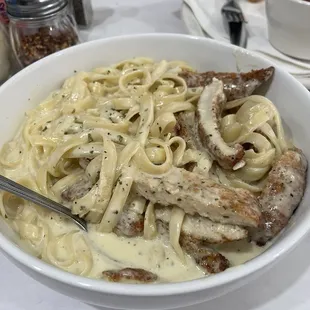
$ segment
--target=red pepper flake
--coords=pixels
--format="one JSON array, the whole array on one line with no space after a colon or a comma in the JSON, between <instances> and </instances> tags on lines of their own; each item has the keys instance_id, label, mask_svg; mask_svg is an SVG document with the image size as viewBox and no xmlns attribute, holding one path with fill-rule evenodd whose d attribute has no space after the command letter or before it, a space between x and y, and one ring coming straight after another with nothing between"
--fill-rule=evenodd
<instances>
[{"instance_id":1,"label":"red pepper flake","mask_svg":"<svg viewBox=\"0 0 310 310\"><path fill-rule=\"evenodd\" d=\"M40 27L36 33L32 34L28 34L20 33L20 43L18 51L18 55L21 62L24 66L26 66L44 57L61 50L77 44L78 42L78 37L74 29L61 30L51 29L51 27Z\"/></svg>"}]
</instances>

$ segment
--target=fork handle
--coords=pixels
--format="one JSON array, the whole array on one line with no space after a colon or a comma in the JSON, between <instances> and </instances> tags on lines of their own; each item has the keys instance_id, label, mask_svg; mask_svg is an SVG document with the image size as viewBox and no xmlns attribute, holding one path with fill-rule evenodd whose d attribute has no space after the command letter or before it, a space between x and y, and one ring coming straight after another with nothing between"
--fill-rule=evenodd
<instances>
[{"instance_id":1,"label":"fork handle","mask_svg":"<svg viewBox=\"0 0 310 310\"><path fill-rule=\"evenodd\" d=\"M1 175L0 176L0 189L10 193L33 203L61 214L74 220L78 226L84 230L86 230L86 222L82 219L77 216L72 214L69 209L56 202L37 193L11 180Z\"/></svg>"},{"instance_id":2,"label":"fork handle","mask_svg":"<svg viewBox=\"0 0 310 310\"><path fill-rule=\"evenodd\" d=\"M243 22L230 22L229 25L230 36L230 40L231 44L243 47L245 48L247 44L247 35L245 26Z\"/></svg>"}]
</instances>

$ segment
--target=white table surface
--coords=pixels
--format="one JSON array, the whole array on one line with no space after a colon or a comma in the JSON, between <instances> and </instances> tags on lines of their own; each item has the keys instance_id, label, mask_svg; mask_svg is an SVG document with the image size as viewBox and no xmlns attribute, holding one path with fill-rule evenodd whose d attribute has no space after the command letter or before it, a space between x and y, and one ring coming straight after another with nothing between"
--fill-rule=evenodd
<instances>
[{"instance_id":1,"label":"white table surface","mask_svg":"<svg viewBox=\"0 0 310 310\"><path fill-rule=\"evenodd\" d=\"M183 310L278 310L310 310L310 235L295 250L281 261L270 271L257 280L238 290L225 296L198 306L185 308ZM95 12L93 29L89 32L83 30L82 35L84 39L93 40L101 37L112 36L123 34L155 32L186 33L180 14L181 0L93 0ZM0 292L0 310L99 310L95 307L86 305L55 292L38 283L24 274L0 254L1 285Z\"/></svg>"}]
</instances>

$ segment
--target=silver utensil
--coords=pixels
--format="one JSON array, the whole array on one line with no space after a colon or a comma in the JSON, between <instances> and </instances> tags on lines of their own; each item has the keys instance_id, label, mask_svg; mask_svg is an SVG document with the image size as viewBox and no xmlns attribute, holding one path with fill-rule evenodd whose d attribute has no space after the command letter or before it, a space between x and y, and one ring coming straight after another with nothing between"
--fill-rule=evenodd
<instances>
[{"instance_id":1,"label":"silver utensil","mask_svg":"<svg viewBox=\"0 0 310 310\"><path fill-rule=\"evenodd\" d=\"M245 48L247 44L247 33L245 25L246 22L244 16L240 7L234 0L230 0L225 4L224 5L221 10L222 15L226 24L226 28L229 30L230 38L230 42L235 45L240 46Z\"/></svg>"},{"instance_id":2,"label":"silver utensil","mask_svg":"<svg viewBox=\"0 0 310 310\"><path fill-rule=\"evenodd\" d=\"M80 218L77 216L72 214L69 209L56 202L53 201L15 182L5 177L0 175L0 189L8 192L19 197L32 202L38 205L56 212L61 214L71 219L78 226L85 231L87 231L87 224L85 220Z\"/></svg>"}]
</instances>

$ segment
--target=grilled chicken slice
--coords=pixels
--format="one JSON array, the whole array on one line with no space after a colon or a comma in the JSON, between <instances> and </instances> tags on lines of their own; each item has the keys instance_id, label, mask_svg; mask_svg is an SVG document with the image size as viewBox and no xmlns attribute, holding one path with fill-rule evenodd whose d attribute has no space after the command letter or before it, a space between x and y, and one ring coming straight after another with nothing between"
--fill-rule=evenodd
<instances>
[{"instance_id":1,"label":"grilled chicken slice","mask_svg":"<svg viewBox=\"0 0 310 310\"><path fill-rule=\"evenodd\" d=\"M238 162L242 160L244 153L243 147L239 144L237 144L233 147L228 146L226 142L223 139L220 132L220 119L226 99L223 90L223 82L214 78L212 83L206 87L201 95L196 113L196 119L198 126L198 135L203 147L205 147L217 162L225 169L232 169Z\"/></svg>"},{"instance_id":2,"label":"grilled chicken slice","mask_svg":"<svg viewBox=\"0 0 310 310\"><path fill-rule=\"evenodd\" d=\"M181 233L185 237L195 239L201 242L211 244L220 244L247 238L248 233L246 229L235 225L232 225L215 223L203 217L186 215L182 224ZM144 224L144 216L129 208L126 208L122 214L119 222L114 231L119 236L135 237L143 234ZM171 217L171 208L169 207L156 206L155 213L156 221L160 221L165 225L169 224Z\"/></svg>"},{"instance_id":3,"label":"grilled chicken slice","mask_svg":"<svg viewBox=\"0 0 310 310\"><path fill-rule=\"evenodd\" d=\"M141 195L152 202L167 206L176 205L185 211L186 214L194 215L198 214L211 220L219 223L253 227L257 227L261 220L260 206L256 198L248 190L230 188L216 183L209 179L197 174L178 168L172 167L168 173L158 176L148 174L132 168L126 168L134 170L128 171L133 177L136 190Z\"/></svg>"},{"instance_id":4,"label":"grilled chicken slice","mask_svg":"<svg viewBox=\"0 0 310 310\"><path fill-rule=\"evenodd\" d=\"M133 209L129 207L125 208L120 217L119 221L114 230L115 233L119 236L135 237L143 234L144 226L144 215L138 213Z\"/></svg>"},{"instance_id":5,"label":"grilled chicken slice","mask_svg":"<svg viewBox=\"0 0 310 310\"><path fill-rule=\"evenodd\" d=\"M263 224L257 229L252 232L252 240L255 240L257 244L263 246L280 232L287 224L294 211L298 206L303 197L306 184L307 161L303 153L299 150L289 150L283 154L275 164L269 174L267 179L267 183L259 198L262 209L263 217Z\"/></svg>"},{"instance_id":6,"label":"grilled chicken slice","mask_svg":"<svg viewBox=\"0 0 310 310\"><path fill-rule=\"evenodd\" d=\"M120 236L134 237L142 235L144 230L144 216L146 204L147 201L141 196L134 192L131 192L127 200L123 210L120 216L120 218L113 232Z\"/></svg>"},{"instance_id":7,"label":"grilled chicken slice","mask_svg":"<svg viewBox=\"0 0 310 310\"><path fill-rule=\"evenodd\" d=\"M232 147L228 146L223 139L219 130L220 122L220 117L222 112L223 106L226 101L223 91L223 83L215 78L212 83L206 86L200 98L196 112L183 112L178 114L177 119L176 134L182 137L186 142L188 148L198 150L202 152L206 152L212 156L224 169L232 169L237 163L241 161L244 155L244 149L239 143Z\"/></svg>"},{"instance_id":8,"label":"grilled chicken slice","mask_svg":"<svg viewBox=\"0 0 310 310\"><path fill-rule=\"evenodd\" d=\"M63 201L67 202L71 202L84 196L90 191L93 185L90 179L85 175L83 175L78 181L70 186L61 193L61 197Z\"/></svg>"},{"instance_id":9,"label":"grilled chicken slice","mask_svg":"<svg viewBox=\"0 0 310 310\"><path fill-rule=\"evenodd\" d=\"M222 272L228 268L230 264L228 260L221 254L212 249L211 249L200 243L196 240L192 238L182 236L180 239L180 244L183 249L195 260L198 266L208 273L213 274Z\"/></svg>"},{"instance_id":10,"label":"grilled chicken slice","mask_svg":"<svg viewBox=\"0 0 310 310\"><path fill-rule=\"evenodd\" d=\"M137 283L135 284L142 283L150 283L155 282L158 278L156 274L150 272L143 269L127 268L123 268L125 269L117 270L109 270L102 272L103 278L111 282L133 283Z\"/></svg>"},{"instance_id":11,"label":"grilled chicken slice","mask_svg":"<svg viewBox=\"0 0 310 310\"><path fill-rule=\"evenodd\" d=\"M185 141L187 145L187 148L193 149L201 151L205 151L205 149L202 144L199 138L198 133L198 127L195 118L195 112L181 112L176 116L177 122L176 129L175 127L176 135L177 135L182 137Z\"/></svg>"},{"instance_id":12,"label":"grilled chicken slice","mask_svg":"<svg viewBox=\"0 0 310 310\"><path fill-rule=\"evenodd\" d=\"M208 151L203 147L198 135L198 125L195 119L195 112L180 112L176 117L177 123L175 127L175 131L176 135L182 137L186 143L188 149L197 150L204 154ZM193 171L198 164L195 162L189 162L183 167L188 171ZM205 154L209 157L209 153Z\"/></svg>"},{"instance_id":13,"label":"grilled chicken slice","mask_svg":"<svg viewBox=\"0 0 310 310\"><path fill-rule=\"evenodd\" d=\"M210 248L202 239L197 239L193 236L187 235L181 233L179 241L180 245L184 252L185 252L194 259L196 263L205 273L210 274L218 273L223 271L228 268L230 264L228 260L221 254L215 250ZM158 233L167 237L169 237L169 225L161 221L157 221L157 225Z\"/></svg>"},{"instance_id":14,"label":"grilled chicken slice","mask_svg":"<svg viewBox=\"0 0 310 310\"><path fill-rule=\"evenodd\" d=\"M194 239L202 243L215 244L220 244L228 242L233 241L239 240L247 238L247 230L241 227L234 225L223 224L215 223L206 218L198 216L194 216L186 215L183 222L181 230L181 238ZM155 207L155 214L156 220L168 225L170 221L171 217L171 211L172 211L170 207Z\"/></svg>"},{"instance_id":15,"label":"grilled chicken slice","mask_svg":"<svg viewBox=\"0 0 310 310\"><path fill-rule=\"evenodd\" d=\"M198 131L198 125L196 121L195 112L181 112L176 116L177 122L176 129L175 127L176 133L176 135L182 137L186 143L188 149L197 150L203 152L207 151L206 150L205 148L202 144L199 138Z\"/></svg>"},{"instance_id":16,"label":"grilled chicken slice","mask_svg":"<svg viewBox=\"0 0 310 310\"><path fill-rule=\"evenodd\" d=\"M196 87L203 86L203 87L212 83L213 78L220 80L224 83L224 91L228 101L243 98L249 96L260 86L264 83L268 81L273 75L275 70L273 66L268 68L259 70L252 70L251 72L243 73L219 73L212 71L207 72L203 73L198 73L190 71L182 71L179 75L185 80L188 87Z\"/></svg>"}]
</instances>

